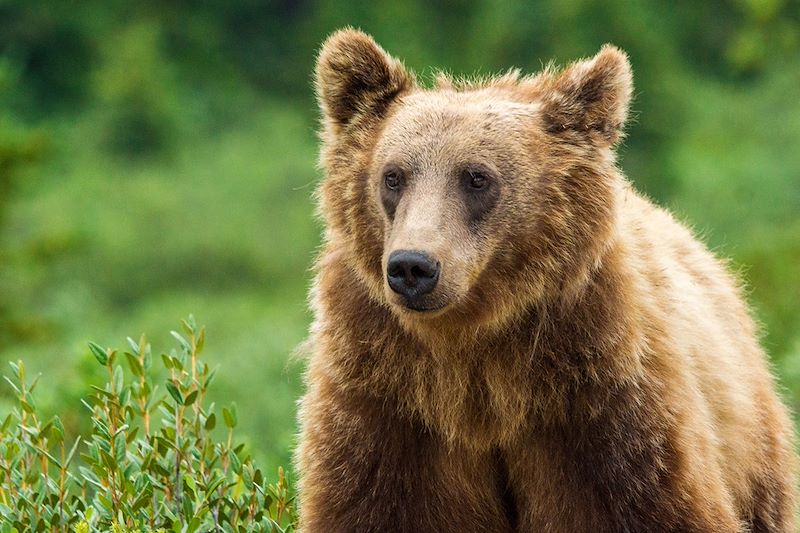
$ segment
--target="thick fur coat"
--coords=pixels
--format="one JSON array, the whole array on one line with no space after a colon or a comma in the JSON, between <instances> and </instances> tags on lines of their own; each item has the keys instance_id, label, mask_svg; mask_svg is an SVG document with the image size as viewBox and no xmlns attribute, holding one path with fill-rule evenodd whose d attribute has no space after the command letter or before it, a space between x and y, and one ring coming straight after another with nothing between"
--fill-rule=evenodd
<instances>
[{"instance_id":1,"label":"thick fur coat","mask_svg":"<svg viewBox=\"0 0 800 533\"><path fill-rule=\"evenodd\" d=\"M634 191L615 165L614 147L621 137L632 92L631 68L624 52L607 45L593 58L527 77L515 72L482 81L457 81L441 75L433 88L422 88L402 64L357 30L343 30L331 36L322 48L317 67L317 88L323 116L321 161L326 174L318 193L326 230L311 297L315 318L308 344L307 392L301 402L299 449L301 531L306 532L787 532L795 529L795 462L791 421L781 401L737 279L681 223ZM435 289L423 295L400 292L386 281L396 250L418 250L436 266Z\"/></svg>"}]
</instances>

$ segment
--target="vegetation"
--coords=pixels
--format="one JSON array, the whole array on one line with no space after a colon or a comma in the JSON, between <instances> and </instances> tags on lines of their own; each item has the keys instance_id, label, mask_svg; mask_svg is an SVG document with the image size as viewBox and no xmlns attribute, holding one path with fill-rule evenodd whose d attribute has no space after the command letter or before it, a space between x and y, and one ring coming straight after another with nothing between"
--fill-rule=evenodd
<instances>
[{"instance_id":1,"label":"vegetation","mask_svg":"<svg viewBox=\"0 0 800 533\"><path fill-rule=\"evenodd\" d=\"M514 65L532 73L552 58L560 63L595 53L604 42L613 42L630 53L635 75L634 111L619 163L635 185L691 222L708 243L741 272L765 332L764 341L795 411L800 410L800 195L800 11L796 0L715 0L707 2L516 0L460 0L453 2L358 0L343 2L260 0L185 2L102 0L1 0L0 5L0 362L25 360L29 375L43 372L47 386L37 388L37 417L45 423L58 413L67 443L94 430L81 405L87 384L108 379L84 343L89 336L108 346L131 332L167 332L174 317L197 313L208 326L211 340L203 356L220 370L208 402L238 402L238 432L265 473L290 464L295 432L295 403L301 392L300 366L290 355L307 331L306 293L321 228L315 220L312 193L318 178L315 129L317 113L310 82L317 48L328 33L347 24L363 28L428 81L432 66L463 74L497 72ZM0 388L0 420L20 406L12 388ZM165 333L151 339L156 346L170 342Z\"/></svg>"},{"instance_id":2,"label":"vegetation","mask_svg":"<svg viewBox=\"0 0 800 533\"><path fill-rule=\"evenodd\" d=\"M168 375L162 388L154 377L152 348L143 336L138 342L128 337L130 351L120 352L91 343L89 348L108 376L104 387L94 386L83 404L91 416L91 434L68 443L63 423L57 415L46 421L36 409L33 393L40 378L28 382L23 362L11 363L12 377L6 377L18 404L0 424L0 532L39 531L172 531L186 533L198 531L233 532L243 531L284 532L292 530L294 517L293 501L284 472L279 468L277 482L270 485L242 445L233 445L233 431L238 419L236 404L221 409L224 433L216 439L217 414L214 403L207 404L207 392L217 372L197 357L204 347L205 331L191 319L182 322L183 333L172 332L179 348L159 357Z\"/></svg>"}]
</instances>

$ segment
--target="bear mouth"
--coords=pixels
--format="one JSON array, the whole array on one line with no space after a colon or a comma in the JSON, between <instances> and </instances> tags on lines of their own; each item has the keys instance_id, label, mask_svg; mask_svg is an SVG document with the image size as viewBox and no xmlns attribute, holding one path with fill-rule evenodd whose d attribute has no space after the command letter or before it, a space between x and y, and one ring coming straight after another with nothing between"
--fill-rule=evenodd
<instances>
[{"instance_id":1,"label":"bear mouth","mask_svg":"<svg viewBox=\"0 0 800 533\"><path fill-rule=\"evenodd\" d=\"M431 305L430 303L413 301L406 300L402 303L402 307L406 309L415 313L422 314L432 314L442 310L448 305L446 304L439 304Z\"/></svg>"}]
</instances>

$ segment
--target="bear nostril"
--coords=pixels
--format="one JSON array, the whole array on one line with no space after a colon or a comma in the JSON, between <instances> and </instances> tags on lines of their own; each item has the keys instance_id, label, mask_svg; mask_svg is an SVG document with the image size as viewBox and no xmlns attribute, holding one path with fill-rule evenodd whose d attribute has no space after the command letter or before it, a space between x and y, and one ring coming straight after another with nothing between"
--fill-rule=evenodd
<instances>
[{"instance_id":1,"label":"bear nostril","mask_svg":"<svg viewBox=\"0 0 800 533\"><path fill-rule=\"evenodd\" d=\"M421 267L416 265L411 267L411 277L414 278L421 278L428 277L431 275Z\"/></svg>"},{"instance_id":2,"label":"bear nostril","mask_svg":"<svg viewBox=\"0 0 800 533\"><path fill-rule=\"evenodd\" d=\"M440 265L429 256L421 252L402 250L393 252L390 256L387 267L387 280L390 287L393 291L408 298L415 298L430 293L435 287L438 281Z\"/></svg>"},{"instance_id":3,"label":"bear nostril","mask_svg":"<svg viewBox=\"0 0 800 533\"><path fill-rule=\"evenodd\" d=\"M404 269L402 264L396 263L392 263L390 262L387 269L387 273L389 277L400 277L404 276Z\"/></svg>"}]
</instances>

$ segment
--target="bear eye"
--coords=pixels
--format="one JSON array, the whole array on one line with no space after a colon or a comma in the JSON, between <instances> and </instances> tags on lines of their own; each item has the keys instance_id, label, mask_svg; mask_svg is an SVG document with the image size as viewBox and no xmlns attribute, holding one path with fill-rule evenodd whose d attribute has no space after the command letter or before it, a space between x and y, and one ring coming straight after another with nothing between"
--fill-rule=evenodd
<instances>
[{"instance_id":1,"label":"bear eye","mask_svg":"<svg viewBox=\"0 0 800 533\"><path fill-rule=\"evenodd\" d=\"M402 175L400 171L396 168L392 168L385 171L383 176L385 185L387 189L394 191L398 190L402 185Z\"/></svg>"},{"instance_id":2,"label":"bear eye","mask_svg":"<svg viewBox=\"0 0 800 533\"><path fill-rule=\"evenodd\" d=\"M490 180L486 173L478 170L471 169L464 172L464 180L466 185L470 190L477 191L485 190L489 185Z\"/></svg>"}]
</instances>

